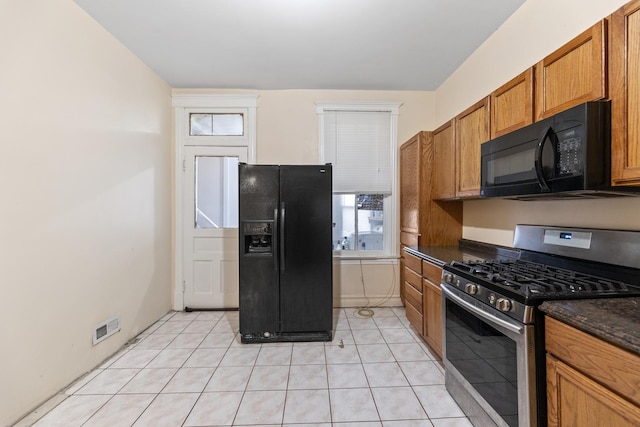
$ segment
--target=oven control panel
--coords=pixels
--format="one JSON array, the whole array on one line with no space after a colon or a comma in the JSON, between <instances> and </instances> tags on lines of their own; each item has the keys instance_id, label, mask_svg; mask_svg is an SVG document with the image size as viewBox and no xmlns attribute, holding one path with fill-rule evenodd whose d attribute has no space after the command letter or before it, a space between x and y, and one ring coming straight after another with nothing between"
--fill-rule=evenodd
<instances>
[{"instance_id":1,"label":"oven control panel","mask_svg":"<svg viewBox=\"0 0 640 427\"><path fill-rule=\"evenodd\" d=\"M525 323L529 323L532 317L533 307L528 307L523 304L484 286L480 283L473 282L455 274L443 270L442 282L446 284L454 287L477 300L515 319Z\"/></svg>"}]
</instances>

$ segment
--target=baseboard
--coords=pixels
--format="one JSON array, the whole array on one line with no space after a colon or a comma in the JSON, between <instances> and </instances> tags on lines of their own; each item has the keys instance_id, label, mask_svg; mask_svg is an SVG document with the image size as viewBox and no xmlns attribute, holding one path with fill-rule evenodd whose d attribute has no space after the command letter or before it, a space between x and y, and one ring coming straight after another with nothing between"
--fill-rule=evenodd
<instances>
[{"instance_id":1,"label":"baseboard","mask_svg":"<svg viewBox=\"0 0 640 427\"><path fill-rule=\"evenodd\" d=\"M401 300L399 295L395 295L385 301L386 297L384 296L374 296L367 298L360 296L339 296L338 298L334 298L334 307L360 307L369 306L398 307L402 306Z\"/></svg>"}]
</instances>

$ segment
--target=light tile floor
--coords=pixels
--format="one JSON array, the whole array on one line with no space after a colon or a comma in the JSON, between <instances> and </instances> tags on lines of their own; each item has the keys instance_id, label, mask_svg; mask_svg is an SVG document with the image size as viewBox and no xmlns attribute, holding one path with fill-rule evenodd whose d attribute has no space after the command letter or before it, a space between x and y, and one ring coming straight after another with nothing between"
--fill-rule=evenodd
<instances>
[{"instance_id":1,"label":"light tile floor","mask_svg":"<svg viewBox=\"0 0 640 427\"><path fill-rule=\"evenodd\" d=\"M133 343L67 389L61 402L32 425L36 427L63 426L104 427L131 426L265 426L352 427L471 427L470 423L446 391L442 367L407 324L403 308L377 308L373 318L361 318L351 309L334 309L334 341L325 343L240 344L238 334L238 312L171 312L142 333Z\"/></svg>"}]
</instances>

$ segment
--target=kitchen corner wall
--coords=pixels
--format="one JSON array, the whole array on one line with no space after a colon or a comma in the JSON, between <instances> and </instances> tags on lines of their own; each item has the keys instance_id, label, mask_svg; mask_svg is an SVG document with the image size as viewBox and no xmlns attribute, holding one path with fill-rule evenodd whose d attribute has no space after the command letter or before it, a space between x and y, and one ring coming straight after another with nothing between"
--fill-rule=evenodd
<instances>
[{"instance_id":1,"label":"kitchen corner wall","mask_svg":"<svg viewBox=\"0 0 640 427\"><path fill-rule=\"evenodd\" d=\"M2 198L0 230L0 285L2 306L0 310L0 426L7 426L101 362L170 309L171 249L171 192L171 114L170 87L70 0L22 0L2 2L0 17L0 191ZM95 324L119 314L122 330L94 347L91 334Z\"/></svg>"},{"instance_id":2,"label":"kitchen corner wall","mask_svg":"<svg viewBox=\"0 0 640 427\"><path fill-rule=\"evenodd\" d=\"M466 60L436 91L436 126L448 120L543 58L627 2L626 0L527 0L499 29ZM618 198L614 199L558 201L541 201L473 200L464 202L463 238L508 246L512 245L515 225L521 223L640 230L640 220L637 214L640 210L640 198Z\"/></svg>"}]
</instances>

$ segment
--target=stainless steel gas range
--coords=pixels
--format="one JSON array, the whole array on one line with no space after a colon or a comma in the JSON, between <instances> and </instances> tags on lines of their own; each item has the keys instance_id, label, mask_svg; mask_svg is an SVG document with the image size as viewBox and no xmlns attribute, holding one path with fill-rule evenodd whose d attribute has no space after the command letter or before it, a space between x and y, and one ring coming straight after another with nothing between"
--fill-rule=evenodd
<instances>
[{"instance_id":1,"label":"stainless steel gas range","mask_svg":"<svg viewBox=\"0 0 640 427\"><path fill-rule=\"evenodd\" d=\"M634 296L640 295L640 232L518 225L515 232L514 247L520 249L519 258L488 261L453 262L444 266L442 278L445 382L448 390L475 426L546 426L546 402L543 315L537 308L543 301L551 300Z\"/></svg>"}]
</instances>

